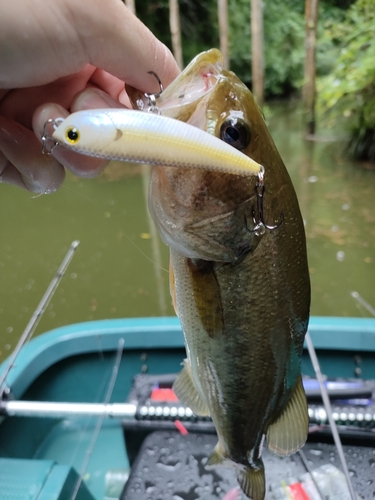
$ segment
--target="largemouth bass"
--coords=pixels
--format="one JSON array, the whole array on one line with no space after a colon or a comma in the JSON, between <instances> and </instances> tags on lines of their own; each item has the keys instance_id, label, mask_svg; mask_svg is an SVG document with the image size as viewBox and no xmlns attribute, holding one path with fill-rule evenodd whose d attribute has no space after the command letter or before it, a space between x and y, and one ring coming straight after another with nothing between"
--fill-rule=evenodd
<instances>
[{"instance_id":1,"label":"largemouth bass","mask_svg":"<svg viewBox=\"0 0 375 500\"><path fill-rule=\"evenodd\" d=\"M180 117L177 106L167 108L168 115L187 121L230 144L265 167L264 192L260 192L255 178L189 169L154 167L152 174L149 203L152 216L164 241L170 248L171 259L170 272L171 291L176 311L181 321L186 343L187 359L174 387L177 396L198 415L211 415L218 434L218 443L207 464L232 463L236 468L239 484L246 495L255 500L262 500L265 495L265 478L261 452L264 435L271 451L283 456L289 455L302 447L306 440L308 429L307 405L300 374L300 360L309 315L310 289L303 222L292 182L251 93L233 73L221 69L217 50L200 54L195 76L206 82L207 73L202 71L202 59L206 58L209 65L216 56L215 82L208 91L194 97L194 105L183 103ZM182 88L185 84L183 72L179 78ZM194 62L188 68L192 75Z\"/></svg>"},{"instance_id":2,"label":"largemouth bass","mask_svg":"<svg viewBox=\"0 0 375 500\"><path fill-rule=\"evenodd\" d=\"M162 238L171 249L170 284L173 302L185 335L187 359L174 387L179 398L198 415L211 415L218 434L218 443L206 465L226 463L234 465L241 488L250 499L261 500L265 497L265 476L261 453L264 436L271 451L283 456L291 454L303 446L308 432L307 406L300 373L300 359L309 316L310 290L303 222L291 180L268 131L263 117L250 92L233 73L223 70L220 52L214 49L200 54L162 94L150 103L164 116L125 110L97 110L74 113L61 123L57 121L53 137L58 143L88 155L157 164L152 171L149 208ZM148 98L133 89L128 89L135 106L145 110L150 104Z\"/></svg>"}]
</instances>

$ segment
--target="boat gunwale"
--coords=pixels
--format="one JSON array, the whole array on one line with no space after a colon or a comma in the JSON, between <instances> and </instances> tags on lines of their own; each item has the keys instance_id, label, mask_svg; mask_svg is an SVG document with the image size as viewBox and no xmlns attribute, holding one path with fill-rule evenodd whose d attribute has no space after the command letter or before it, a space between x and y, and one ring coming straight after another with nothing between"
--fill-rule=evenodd
<instances>
[{"instance_id":1,"label":"boat gunwale","mask_svg":"<svg viewBox=\"0 0 375 500\"><path fill-rule=\"evenodd\" d=\"M64 359L77 355L94 353L100 351L106 352L116 350L120 339L124 338L124 350L147 349L184 348L184 338L178 318L174 317L147 317L145 318L129 318L91 321L63 326L41 334L23 347L16 361L7 378L7 386L11 389L12 397L19 398L39 375L54 364ZM309 329L316 350L324 350L370 352L375 352L375 319L369 318L356 318L314 316L310 318ZM8 362L6 359L0 366L0 374L6 367Z\"/></svg>"}]
</instances>

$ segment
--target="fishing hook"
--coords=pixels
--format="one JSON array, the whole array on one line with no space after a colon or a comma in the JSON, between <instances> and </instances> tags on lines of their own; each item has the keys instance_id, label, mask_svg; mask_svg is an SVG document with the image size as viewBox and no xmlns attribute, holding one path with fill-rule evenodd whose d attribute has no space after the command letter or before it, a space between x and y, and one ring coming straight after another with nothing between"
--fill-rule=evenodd
<instances>
[{"instance_id":1,"label":"fishing hook","mask_svg":"<svg viewBox=\"0 0 375 500\"><path fill-rule=\"evenodd\" d=\"M254 208L252 211L252 218L254 226L254 229L249 229L247 225L247 219L245 214L245 227L249 232L254 233L258 236L263 235L267 230L272 231L278 229L282 224L284 220L284 215L285 214L281 213L280 218L281 219L279 223L274 225L268 225L264 222L263 201L265 191L264 178L265 169L262 165L261 168L257 176L258 180L255 187L255 191L257 199L257 204L258 218L256 218Z\"/></svg>"},{"instance_id":2,"label":"fishing hook","mask_svg":"<svg viewBox=\"0 0 375 500\"><path fill-rule=\"evenodd\" d=\"M47 134L47 126L51 123L55 131L60 124L65 120L62 118L58 118L56 119L49 119L44 123L43 130L41 138L42 144L42 154L49 155L51 155L54 149L59 143L51 136ZM52 142L52 146L49 148L47 144L49 140L50 141Z\"/></svg>"},{"instance_id":3,"label":"fishing hook","mask_svg":"<svg viewBox=\"0 0 375 500\"><path fill-rule=\"evenodd\" d=\"M160 114L160 111L156 104L156 99L160 97L160 96L164 90L163 84L157 74L153 71L150 71L147 73L155 77L158 82L160 90L156 93L144 93L144 96L148 99L149 109L148 107L148 112L158 114Z\"/></svg>"}]
</instances>

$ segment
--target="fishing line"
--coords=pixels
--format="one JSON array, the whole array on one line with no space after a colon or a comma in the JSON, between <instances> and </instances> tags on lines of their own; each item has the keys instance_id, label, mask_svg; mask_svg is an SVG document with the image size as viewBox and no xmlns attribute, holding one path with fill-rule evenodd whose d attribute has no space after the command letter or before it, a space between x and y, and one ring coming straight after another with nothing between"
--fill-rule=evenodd
<instances>
[{"instance_id":1,"label":"fishing line","mask_svg":"<svg viewBox=\"0 0 375 500\"><path fill-rule=\"evenodd\" d=\"M318 381L323 402L327 415L334 441L336 446L348 487L351 499L353 500L357 500L357 497L353 487L341 441L335 421L332 416L332 409L328 393L324 381L324 377L321 371L319 363L314 346L311 339L309 332L307 331L305 339L312 364Z\"/></svg>"},{"instance_id":2,"label":"fishing line","mask_svg":"<svg viewBox=\"0 0 375 500\"><path fill-rule=\"evenodd\" d=\"M62 184L61 188L67 191L72 193L78 197L80 197L84 199L93 205L103 217L113 224L116 229L118 229L123 236L140 252L142 256L148 260L152 265L158 266L158 264L151 259L147 254L143 252L133 240L125 233L121 227L103 212L99 204L95 202L89 197L71 189L63 185ZM163 267L159 266L161 270L169 274L169 271Z\"/></svg>"},{"instance_id":3,"label":"fishing line","mask_svg":"<svg viewBox=\"0 0 375 500\"><path fill-rule=\"evenodd\" d=\"M81 446L92 422L94 415L91 415L87 420L82 428L82 432L80 432L80 438L77 440L74 451L72 449L72 454L71 463L73 467L74 461L78 454ZM105 390L111 375L111 370L106 370L106 371L101 379L100 383L97 388L95 398L93 398L93 403L99 403L104 394L105 396ZM100 335L96 335L96 340L98 344L97 351L96 351L100 356L101 361L104 362L103 349L100 341L101 337Z\"/></svg>"},{"instance_id":4,"label":"fishing line","mask_svg":"<svg viewBox=\"0 0 375 500\"><path fill-rule=\"evenodd\" d=\"M318 493L321 498L321 500L325 500L326 496L322 491L319 485L309 464L305 454L301 448L298 452L298 453L305 468L308 473L309 473L312 480L316 488Z\"/></svg>"},{"instance_id":5,"label":"fishing line","mask_svg":"<svg viewBox=\"0 0 375 500\"><path fill-rule=\"evenodd\" d=\"M99 436L99 434L105 418L105 415L102 415L98 420L97 424L95 428L90 446L87 451L80 475L76 484L72 495L71 500L75 500L78 493L88 466L90 460L92 455L93 450ZM109 382L108 388L104 400L104 404L108 404L112 395L115 383L116 383L119 368L122 356L124 343L124 339L122 338L118 342L118 347L113 366L111 378Z\"/></svg>"}]
</instances>

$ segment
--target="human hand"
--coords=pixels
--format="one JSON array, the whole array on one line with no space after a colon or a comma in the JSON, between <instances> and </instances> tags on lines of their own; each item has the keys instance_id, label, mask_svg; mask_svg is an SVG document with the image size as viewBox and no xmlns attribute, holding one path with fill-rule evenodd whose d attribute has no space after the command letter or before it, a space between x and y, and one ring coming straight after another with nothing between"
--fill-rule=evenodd
<instances>
[{"instance_id":1,"label":"human hand","mask_svg":"<svg viewBox=\"0 0 375 500\"><path fill-rule=\"evenodd\" d=\"M52 156L42 155L40 140L45 122L50 118L65 117L70 113L84 109L118 107L130 107L124 88L124 82L144 92L159 91L158 82L147 72L154 71L166 87L177 75L179 70L170 52L124 5L121 0L61 0L55 3L48 0L14 0L10 2L0 2L0 182L9 183L40 193L52 192L57 189L64 179L65 167L80 176L91 177L99 174L109 162L104 160L82 156L61 147L55 148Z\"/></svg>"}]
</instances>

